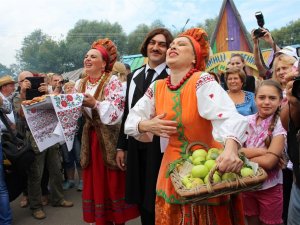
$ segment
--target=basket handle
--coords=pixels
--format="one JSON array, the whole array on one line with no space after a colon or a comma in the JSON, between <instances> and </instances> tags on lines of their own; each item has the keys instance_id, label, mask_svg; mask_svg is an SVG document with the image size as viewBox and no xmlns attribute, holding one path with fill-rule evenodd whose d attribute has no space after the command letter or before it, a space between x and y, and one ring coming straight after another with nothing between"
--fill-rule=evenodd
<instances>
[{"instance_id":1,"label":"basket handle","mask_svg":"<svg viewBox=\"0 0 300 225\"><path fill-rule=\"evenodd\" d=\"M208 145L204 143L199 141L194 141L196 142L192 142L189 144L188 145L186 148L186 155L192 147L196 145L200 145L203 146L207 151L209 147Z\"/></svg>"},{"instance_id":2,"label":"basket handle","mask_svg":"<svg viewBox=\"0 0 300 225\"><path fill-rule=\"evenodd\" d=\"M212 186L213 180L213 176L216 171L218 171L219 168L218 163L217 165L213 167L210 171L208 176L207 187L208 192L210 193L214 192L214 190Z\"/></svg>"},{"instance_id":3,"label":"basket handle","mask_svg":"<svg viewBox=\"0 0 300 225\"><path fill-rule=\"evenodd\" d=\"M219 166L218 164L215 166L210 170L208 179L207 184L207 189L209 193L210 193L214 192L213 185L212 187L213 180L213 176L216 171L219 171ZM246 187L247 186L245 182L243 180L238 173L236 173L236 187L240 186L242 187ZM228 187L232 187L231 188L235 187L235 186L231 185L230 186L230 182L227 182ZM220 175L221 177L221 174Z\"/></svg>"}]
</instances>

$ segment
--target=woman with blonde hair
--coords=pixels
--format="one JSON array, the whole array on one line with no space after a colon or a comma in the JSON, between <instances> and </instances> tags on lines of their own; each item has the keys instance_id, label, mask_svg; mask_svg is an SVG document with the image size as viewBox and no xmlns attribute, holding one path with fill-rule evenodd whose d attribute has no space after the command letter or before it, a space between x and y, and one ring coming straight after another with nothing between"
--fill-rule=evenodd
<instances>
[{"instance_id":1,"label":"woman with blonde hair","mask_svg":"<svg viewBox=\"0 0 300 225\"><path fill-rule=\"evenodd\" d=\"M291 56L285 54L281 54L274 58L273 66L274 70L272 78L273 79L281 84L283 90L285 88L286 84L285 76L292 71L293 66L297 59Z\"/></svg>"}]
</instances>

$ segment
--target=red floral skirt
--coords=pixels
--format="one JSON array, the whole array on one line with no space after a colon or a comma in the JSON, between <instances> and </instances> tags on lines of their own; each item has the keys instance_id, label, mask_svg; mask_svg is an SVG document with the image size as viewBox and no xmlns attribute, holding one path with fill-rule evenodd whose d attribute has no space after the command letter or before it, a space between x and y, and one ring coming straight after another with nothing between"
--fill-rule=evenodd
<instances>
[{"instance_id":1,"label":"red floral skirt","mask_svg":"<svg viewBox=\"0 0 300 225\"><path fill-rule=\"evenodd\" d=\"M90 147L91 149L89 166L83 170L83 190L82 194L83 208L83 218L85 222L92 223L96 222L96 225L103 225L109 222L113 222L117 224L124 223L139 216L139 213L136 205L125 204L125 172L118 170L112 170L106 167L103 160L96 132L93 129L90 133Z\"/></svg>"}]
</instances>

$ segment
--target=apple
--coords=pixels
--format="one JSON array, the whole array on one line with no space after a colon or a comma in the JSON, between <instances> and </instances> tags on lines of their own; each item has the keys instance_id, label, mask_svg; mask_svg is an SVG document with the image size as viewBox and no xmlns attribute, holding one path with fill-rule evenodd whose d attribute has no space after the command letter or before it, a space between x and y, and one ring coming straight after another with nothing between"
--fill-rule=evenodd
<instances>
[{"instance_id":1,"label":"apple","mask_svg":"<svg viewBox=\"0 0 300 225\"><path fill-rule=\"evenodd\" d=\"M213 183L221 182L221 177L216 173L214 173L213 176ZM205 185L208 181L209 175L207 175L204 179L204 180Z\"/></svg>"},{"instance_id":2,"label":"apple","mask_svg":"<svg viewBox=\"0 0 300 225\"><path fill-rule=\"evenodd\" d=\"M193 167L191 173L194 178L198 177L199 178L204 178L209 172L209 171L206 166L202 165L197 165Z\"/></svg>"},{"instance_id":3,"label":"apple","mask_svg":"<svg viewBox=\"0 0 300 225\"><path fill-rule=\"evenodd\" d=\"M203 181L201 178L194 178L192 182L192 186L195 187L205 183Z\"/></svg>"},{"instance_id":4,"label":"apple","mask_svg":"<svg viewBox=\"0 0 300 225\"><path fill-rule=\"evenodd\" d=\"M189 159L192 163L193 161L193 157L191 156L189 156Z\"/></svg>"},{"instance_id":5,"label":"apple","mask_svg":"<svg viewBox=\"0 0 300 225\"><path fill-rule=\"evenodd\" d=\"M190 180L188 176L184 176L182 180L181 180L184 186L186 186L189 182L190 184Z\"/></svg>"},{"instance_id":6,"label":"apple","mask_svg":"<svg viewBox=\"0 0 300 225\"><path fill-rule=\"evenodd\" d=\"M210 160L211 159L215 160L220 154L220 153L219 149L215 148L210 148L208 151L208 153L206 157L206 160Z\"/></svg>"},{"instance_id":7,"label":"apple","mask_svg":"<svg viewBox=\"0 0 300 225\"><path fill-rule=\"evenodd\" d=\"M243 178L244 177L250 176L254 175L254 171L250 168L246 167L243 167L240 172Z\"/></svg>"},{"instance_id":8,"label":"apple","mask_svg":"<svg viewBox=\"0 0 300 225\"><path fill-rule=\"evenodd\" d=\"M224 173L221 178L222 178L223 181L231 181L236 179L236 174L229 172L225 173Z\"/></svg>"},{"instance_id":9,"label":"apple","mask_svg":"<svg viewBox=\"0 0 300 225\"><path fill-rule=\"evenodd\" d=\"M208 168L209 172L216 164L215 160L211 159L210 159L206 161L205 161L204 165Z\"/></svg>"},{"instance_id":10,"label":"apple","mask_svg":"<svg viewBox=\"0 0 300 225\"><path fill-rule=\"evenodd\" d=\"M207 154L206 150L202 149L198 149L194 151L193 151L192 155L193 159L194 159L200 156L204 158L206 158Z\"/></svg>"},{"instance_id":11,"label":"apple","mask_svg":"<svg viewBox=\"0 0 300 225\"><path fill-rule=\"evenodd\" d=\"M187 189L191 189L193 186L191 182L187 183L185 186Z\"/></svg>"},{"instance_id":12,"label":"apple","mask_svg":"<svg viewBox=\"0 0 300 225\"><path fill-rule=\"evenodd\" d=\"M194 165L198 165L203 164L204 161L205 163L205 157L200 156L196 158L192 161Z\"/></svg>"}]
</instances>

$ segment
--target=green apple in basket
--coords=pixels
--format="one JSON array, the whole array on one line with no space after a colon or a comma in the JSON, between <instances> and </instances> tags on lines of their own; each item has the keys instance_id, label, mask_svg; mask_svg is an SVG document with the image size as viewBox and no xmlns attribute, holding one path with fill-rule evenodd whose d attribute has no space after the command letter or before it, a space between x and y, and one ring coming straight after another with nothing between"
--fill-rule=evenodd
<instances>
[{"instance_id":1,"label":"green apple in basket","mask_svg":"<svg viewBox=\"0 0 300 225\"><path fill-rule=\"evenodd\" d=\"M236 174L231 172L227 172L223 174L221 178L222 178L222 181L231 181L236 179Z\"/></svg>"},{"instance_id":2,"label":"green apple in basket","mask_svg":"<svg viewBox=\"0 0 300 225\"><path fill-rule=\"evenodd\" d=\"M209 159L215 160L220 154L220 150L216 148L210 148L207 153L206 160L211 160Z\"/></svg>"},{"instance_id":3,"label":"green apple in basket","mask_svg":"<svg viewBox=\"0 0 300 225\"><path fill-rule=\"evenodd\" d=\"M207 155L207 154L206 150L202 149L198 149L194 151L193 151L192 155L193 159L195 159L199 157L203 157L205 159Z\"/></svg>"},{"instance_id":4,"label":"green apple in basket","mask_svg":"<svg viewBox=\"0 0 300 225\"><path fill-rule=\"evenodd\" d=\"M181 181L184 186L186 186L190 183L191 183L190 177L191 176L187 175L183 177Z\"/></svg>"},{"instance_id":5,"label":"green apple in basket","mask_svg":"<svg viewBox=\"0 0 300 225\"><path fill-rule=\"evenodd\" d=\"M207 159L209 160L205 161L204 165L208 168L209 172L216 164L215 160L211 159Z\"/></svg>"},{"instance_id":6,"label":"green apple in basket","mask_svg":"<svg viewBox=\"0 0 300 225\"><path fill-rule=\"evenodd\" d=\"M194 158L192 162L194 166L195 165L199 165L204 163L205 161L205 157L201 156L197 156L199 157Z\"/></svg>"},{"instance_id":7,"label":"green apple in basket","mask_svg":"<svg viewBox=\"0 0 300 225\"><path fill-rule=\"evenodd\" d=\"M253 169L247 166L246 166L242 168L240 172L242 177L254 176L253 175L255 174Z\"/></svg>"},{"instance_id":8,"label":"green apple in basket","mask_svg":"<svg viewBox=\"0 0 300 225\"><path fill-rule=\"evenodd\" d=\"M209 172L208 168L206 166L202 165L197 165L193 167L191 171L191 174L193 178L204 178Z\"/></svg>"},{"instance_id":9,"label":"green apple in basket","mask_svg":"<svg viewBox=\"0 0 300 225\"><path fill-rule=\"evenodd\" d=\"M216 183L221 182L221 177L216 173L214 173L213 176L213 183ZM207 184L209 176L208 174L204 179L204 183Z\"/></svg>"},{"instance_id":10,"label":"green apple in basket","mask_svg":"<svg viewBox=\"0 0 300 225\"><path fill-rule=\"evenodd\" d=\"M192 187L196 187L205 183L203 181L201 178L193 178L192 183Z\"/></svg>"}]
</instances>

